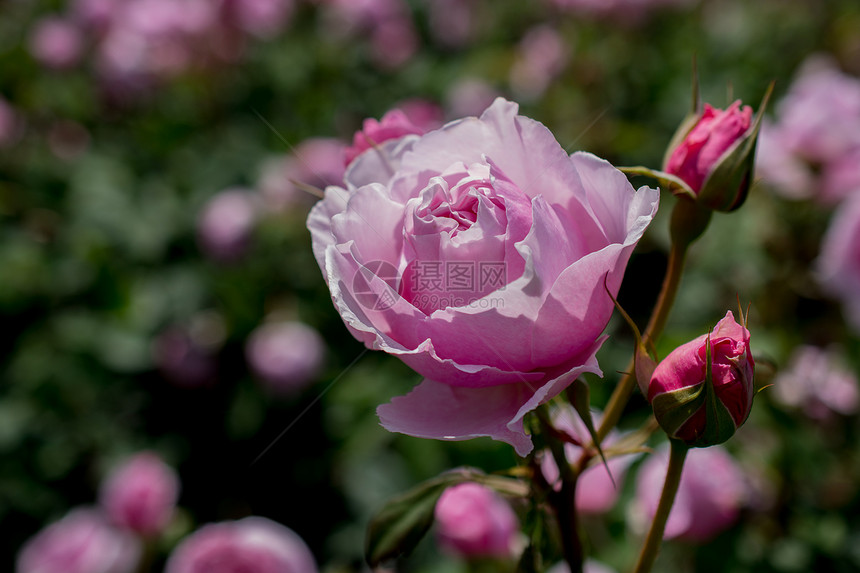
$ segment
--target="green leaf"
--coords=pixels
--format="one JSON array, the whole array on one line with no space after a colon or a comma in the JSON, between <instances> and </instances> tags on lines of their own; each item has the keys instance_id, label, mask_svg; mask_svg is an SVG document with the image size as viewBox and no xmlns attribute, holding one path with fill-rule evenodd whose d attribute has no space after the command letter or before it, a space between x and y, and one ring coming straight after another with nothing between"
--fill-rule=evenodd
<instances>
[{"instance_id":1,"label":"green leaf","mask_svg":"<svg viewBox=\"0 0 860 573\"><path fill-rule=\"evenodd\" d=\"M594 445L614 485L614 480L609 469L592 417L590 407L590 390L587 383L578 377L567 390L573 406L584 423Z\"/></svg>"},{"instance_id":2,"label":"green leaf","mask_svg":"<svg viewBox=\"0 0 860 573\"><path fill-rule=\"evenodd\" d=\"M470 468L458 468L444 473L419 485L413 489L389 501L376 515L371 521L368 527L365 552L366 561L371 567L375 567L390 559L409 554L418 544L433 524L435 506L445 489L453 485L470 481L480 483L504 494L524 496L528 495L528 487L521 481L500 476L491 476Z\"/></svg>"}]
</instances>

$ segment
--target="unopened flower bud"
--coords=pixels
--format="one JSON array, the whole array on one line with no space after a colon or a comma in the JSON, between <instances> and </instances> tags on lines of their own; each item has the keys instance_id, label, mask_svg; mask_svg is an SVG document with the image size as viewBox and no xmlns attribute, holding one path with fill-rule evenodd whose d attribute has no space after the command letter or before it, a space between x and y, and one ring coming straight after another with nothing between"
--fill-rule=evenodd
<instances>
[{"instance_id":1,"label":"unopened flower bud","mask_svg":"<svg viewBox=\"0 0 860 573\"><path fill-rule=\"evenodd\" d=\"M689 186L701 204L718 211L730 211L739 207L745 199L751 182L756 139L758 134L759 121L753 122L752 109L737 100L725 110L718 109L706 104L690 129L690 123L683 124L675 138L678 143L672 146L666 160L664 171L681 179Z\"/></svg>"},{"instance_id":2,"label":"unopened flower bud","mask_svg":"<svg viewBox=\"0 0 860 573\"><path fill-rule=\"evenodd\" d=\"M102 484L100 494L100 501L109 519L115 524L133 531L143 536L153 536L162 532L170 522L177 502L179 487L179 480L174 470L153 452L141 452L130 458L115 469Z\"/></svg>"},{"instance_id":3,"label":"unopened flower bud","mask_svg":"<svg viewBox=\"0 0 860 573\"><path fill-rule=\"evenodd\" d=\"M512 555L518 529L518 522L515 514L509 505L494 491L480 484L468 482L450 487L444 491L435 508L435 518L438 526L437 535L440 545L450 552L466 557L508 557Z\"/></svg>"},{"instance_id":4,"label":"unopened flower bud","mask_svg":"<svg viewBox=\"0 0 860 573\"><path fill-rule=\"evenodd\" d=\"M750 353L749 332L744 326L736 322L732 313L728 312L711 333L699 337L677 348L658 364L652 375L648 391L648 398L652 405L657 420L671 438L680 440L693 447L705 447L726 442L746 420L751 410L754 393L754 361Z\"/></svg>"},{"instance_id":5,"label":"unopened flower bud","mask_svg":"<svg viewBox=\"0 0 860 573\"><path fill-rule=\"evenodd\" d=\"M353 139L353 144L345 150L345 165L351 164L357 156L366 151L387 141L398 139L408 135L422 135L426 131L415 125L402 110L396 108L389 111L378 121L372 118L365 119L363 123L363 129L355 133Z\"/></svg>"}]
</instances>

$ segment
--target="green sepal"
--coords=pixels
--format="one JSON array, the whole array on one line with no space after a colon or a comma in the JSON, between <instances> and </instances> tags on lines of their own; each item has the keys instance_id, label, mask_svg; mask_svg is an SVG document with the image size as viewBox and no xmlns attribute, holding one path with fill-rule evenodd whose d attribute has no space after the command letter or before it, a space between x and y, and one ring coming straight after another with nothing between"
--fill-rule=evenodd
<instances>
[{"instance_id":1,"label":"green sepal","mask_svg":"<svg viewBox=\"0 0 860 573\"><path fill-rule=\"evenodd\" d=\"M636 346L634 353L634 373L636 377L637 383L643 395L647 397L648 393L648 388L651 377L657 365L656 352L652 341L644 341L639 329L633 320L616 299L609 290L606 284L606 277L604 277L604 286L608 295L621 315L627 323L634 335Z\"/></svg>"},{"instance_id":2,"label":"green sepal","mask_svg":"<svg viewBox=\"0 0 860 573\"><path fill-rule=\"evenodd\" d=\"M660 393L655 396L651 403L656 419L670 438L677 438L677 432L684 426L694 413L704 406L706 396L704 390L705 384L696 384L698 385L681 388L673 391Z\"/></svg>"},{"instance_id":3,"label":"green sepal","mask_svg":"<svg viewBox=\"0 0 860 573\"><path fill-rule=\"evenodd\" d=\"M660 188L677 196L685 196L695 200L697 195L688 184L677 176L658 170L651 169L643 166L629 166L625 167L618 167L619 170L628 175L646 176L655 180Z\"/></svg>"},{"instance_id":4,"label":"green sepal","mask_svg":"<svg viewBox=\"0 0 860 573\"><path fill-rule=\"evenodd\" d=\"M744 136L740 138L724 152L704 181L699 193L699 202L714 210L729 212L739 208L745 200L754 177L755 151L762 121L774 86L771 82L764 96L752 125Z\"/></svg>"},{"instance_id":5,"label":"green sepal","mask_svg":"<svg viewBox=\"0 0 860 573\"><path fill-rule=\"evenodd\" d=\"M611 475L592 417L590 407L590 390L587 383L578 377L567 389L567 394L575 409L585 425L594 446L607 471L614 484L614 480Z\"/></svg>"},{"instance_id":6,"label":"green sepal","mask_svg":"<svg viewBox=\"0 0 860 573\"><path fill-rule=\"evenodd\" d=\"M390 500L373 518L369 523L366 537L365 556L368 565L375 567L389 560L410 553L429 530L433 523L435 506L445 489L451 486L466 482L476 482L508 495L528 496L528 487L521 481L505 477L488 475L474 469L466 468L459 468L445 472Z\"/></svg>"},{"instance_id":7,"label":"green sepal","mask_svg":"<svg viewBox=\"0 0 860 573\"><path fill-rule=\"evenodd\" d=\"M649 416L646 422L638 429L625 435L605 448L604 452L607 460L617 457L634 454L647 453L653 451L646 444L655 431L660 427L653 416ZM588 468L600 463L596 458L592 458L585 467Z\"/></svg>"},{"instance_id":8,"label":"green sepal","mask_svg":"<svg viewBox=\"0 0 860 573\"><path fill-rule=\"evenodd\" d=\"M723 443L736 433L737 427L733 418L723 403L717 399L712 376L712 362L710 337L708 335L706 353L706 379L703 385L705 389L705 405L706 411L704 432L695 439L686 443L692 447L707 447Z\"/></svg>"}]
</instances>

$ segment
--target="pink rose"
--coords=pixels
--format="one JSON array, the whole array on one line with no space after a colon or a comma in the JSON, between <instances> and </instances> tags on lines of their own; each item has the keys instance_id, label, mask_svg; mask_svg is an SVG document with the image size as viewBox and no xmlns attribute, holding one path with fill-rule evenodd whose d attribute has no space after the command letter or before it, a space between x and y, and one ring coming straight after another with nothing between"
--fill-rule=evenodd
<instances>
[{"instance_id":1,"label":"pink rose","mask_svg":"<svg viewBox=\"0 0 860 573\"><path fill-rule=\"evenodd\" d=\"M846 320L855 332L860 333L860 192L853 194L841 204L835 213L823 240L821 251L816 263L818 281L824 290L842 302L845 309Z\"/></svg>"},{"instance_id":2,"label":"pink rose","mask_svg":"<svg viewBox=\"0 0 860 573\"><path fill-rule=\"evenodd\" d=\"M420 437L457 440L486 435L512 444L521 456L533 448L522 426L525 414L555 396L584 372L600 373L595 355L605 338L600 336L614 308L606 289L618 291L628 257L656 212L659 192L645 187L636 192L623 175L606 162L584 152L569 156L542 123L517 115L518 105L498 98L480 118L467 118L383 151L390 153L380 162L379 153L359 155L345 175L346 189L330 187L308 217L314 253L331 291L333 301L350 331L368 347L394 354L426 378L415 390L377 409L384 428Z\"/></svg>"},{"instance_id":3,"label":"pink rose","mask_svg":"<svg viewBox=\"0 0 860 573\"><path fill-rule=\"evenodd\" d=\"M88 508L79 508L71 511L63 518L45 528L23 546L17 558L16 573L132 573L137 567L141 552L139 542L131 535L112 527L98 510Z\"/></svg>"},{"instance_id":4,"label":"pink rose","mask_svg":"<svg viewBox=\"0 0 860 573\"><path fill-rule=\"evenodd\" d=\"M724 442L745 422L751 410L754 394L754 363L749 344L750 334L746 328L735 321L730 310L710 333L699 337L675 349L658 364L652 375L648 389L648 399L651 403L658 421L671 438L680 439L692 446L707 446Z\"/></svg>"},{"instance_id":5,"label":"pink rose","mask_svg":"<svg viewBox=\"0 0 860 573\"><path fill-rule=\"evenodd\" d=\"M100 487L100 502L110 520L114 523L144 536L154 536L159 534L166 528L173 516L179 493L179 479L175 471L153 452L142 452L135 455L114 469Z\"/></svg>"},{"instance_id":6,"label":"pink rose","mask_svg":"<svg viewBox=\"0 0 860 573\"><path fill-rule=\"evenodd\" d=\"M724 154L749 131L752 121L752 109L748 106L741 107L741 101L737 100L725 110L716 109L705 103L704 111L698 121L682 141L672 152L668 158L665 168L666 172L677 176L688 184L695 193L699 195L705 181Z\"/></svg>"},{"instance_id":7,"label":"pink rose","mask_svg":"<svg viewBox=\"0 0 860 573\"><path fill-rule=\"evenodd\" d=\"M352 145L346 148L345 155L345 162L348 167L360 154L387 141L401 138L408 135L421 135L427 131L418 127L411 122L404 112L398 109L391 109L378 121L372 118L365 119L361 130L354 134Z\"/></svg>"},{"instance_id":8,"label":"pink rose","mask_svg":"<svg viewBox=\"0 0 860 573\"><path fill-rule=\"evenodd\" d=\"M725 530L737 520L740 509L745 503L748 495L748 485L744 475L730 454L721 445L708 448L693 449L688 452L675 501L669 516L664 533L664 539L676 538L694 542L704 542ZM668 447L664 446L648 457L639 469L634 507L635 518L644 525L652 521L661 494L668 464Z\"/></svg>"},{"instance_id":9,"label":"pink rose","mask_svg":"<svg viewBox=\"0 0 860 573\"><path fill-rule=\"evenodd\" d=\"M435 507L435 517L439 544L450 552L466 557L510 557L513 552L519 525L516 515L508 504L497 494L487 487L474 483L467 482L447 488L442 494Z\"/></svg>"},{"instance_id":10,"label":"pink rose","mask_svg":"<svg viewBox=\"0 0 860 573\"><path fill-rule=\"evenodd\" d=\"M240 571L244 573L317 573L317 567L313 556L304 541L292 530L273 521L260 517L248 517L237 521L227 521L203 526L181 542L171 554L165 567L165 573L234 573Z\"/></svg>"}]
</instances>

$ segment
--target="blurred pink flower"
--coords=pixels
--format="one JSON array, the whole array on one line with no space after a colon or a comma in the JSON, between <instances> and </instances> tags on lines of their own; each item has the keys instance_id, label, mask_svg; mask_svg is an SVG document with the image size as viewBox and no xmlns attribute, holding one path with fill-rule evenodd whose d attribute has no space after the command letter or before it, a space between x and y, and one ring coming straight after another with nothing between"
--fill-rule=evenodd
<instances>
[{"instance_id":1,"label":"blurred pink flower","mask_svg":"<svg viewBox=\"0 0 860 573\"><path fill-rule=\"evenodd\" d=\"M568 61L570 49L557 30L549 25L540 25L528 30L518 46L517 57L511 69L510 78L512 90L522 98L533 99L540 97L549 86L552 81L562 72Z\"/></svg>"},{"instance_id":2,"label":"blurred pink flower","mask_svg":"<svg viewBox=\"0 0 860 573\"><path fill-rule=\"evenodd\" d=\"M411 59L418 47L418 37L413 24L409 7L403 0L317 0L325 9L325 29L327 34L344 38L369 38L374 61L381 66L391 68L399 67Z\"/></svg>"},{"instance_id":3,"label":"blurred pink flower","mask_svg":"<svg viewBox=\"0 0 860 573\"><path fill-rule=\"evenodd\" d=\"M697 3L699 0L547 0L550 4L563 11L570 11L583 16L613 18L616 23L626 24L639 22L652 11L663 8L676 8Z\"/></svg>"},{"instance_id":4,"label":"blurred pink flower","mask_svg":"<svg viewBox=\"0 0 860 573\"><path fill-rule=\"evenodd\" d=\"M174 550L168 559L164 573L285 573L317 573L317 567L313 556L304 541L292 530L271 520L260 517L249 517L236 521L228 521L205 525L184 539Z\"/></svg>"},{"instance_id":5,"label":"blurred pink flower","mask_svg":"<svg viewBox=\"0 0 860 573\"><path fill-rule=\"evenodd\" d=\"M287 24L295 8L295 0L225 0L223 7L224 17L228 25L234 25L248 33L261 38L270 38L281 32Z\"/></svg>"},{"instance_id":6,"label":"blurred pink flower","mask_svg":"<svg viewBox=\"0 0 860 573\"><path fill-rule=\"evenodd\" d=\"M601 514L611 509L617 501L628 469L638 456L634 454L610 457L605 466L597 457L594 464L583 471L578 478L575 501L578 511L584 514ZM591 439L586 427L574 409L570 407L554 412L553 423L556 428L566 432L581 443L588 444ZM559 481L559 470L552 455L547 450L542 457L541 470L548 483L559 489L561 485ZM581 447L567 442L564 447L567 459L572 463L577 461L582 451ZM620 438L617 432L611 432L603 443L603 448L608 448ZM599 423L600 414L595 414L595 423Z\"/></svg>"},{"instance_id":7,"label":"blurred pink flower","mask_svg":"<svg viewBox=\"0 0 860 573\"><path fill-rule=\"evenodd\" d=\"M515 549L519 525L517 518L509 504L491 489L476 483L468 482L449 487L443 492L436 505L435 514L437 537L439 544L449 552L465 557L511 557Z\"/></svg>"},{"instance_id":8,"label":"blurred pink flower","mask_svg":"<svg viewBox=\"0 0 860 573\"><path fill-rule=\"evenodd\" d=\"M199 244L206 254L216 260L225 261L237 260L246 252L250 242L252 233L259 215L259 209L256 195L253 191L242 188L231 188L215 194L203 208L198 218L197 229Z\"/></svg>"},{"instance_id":9,"label":"blurred pink flower","mask_svg":"<svg viewBox=\"0 0 860 573\"><path fill-rule=\"evenodd\" d=\"M815 263L818 281L824 291L841 301L845 310L845 318L849 325L855 332L860 333L860 192L853 194L839 205L824 237L819 256Z\"/></svg>"},{"instance_id":10,"label":"blurred pink flower","mask_svg":"<svg viewBox=\"0 0 860 573\"><path fill-rule=\"evenodd\" d=\"M693 448L688 452L677 494L664 533L664 539L676 538L699 543L705 542L728 528L737 520L741 508L745 505L748 493L746 478L733 458L721 445L705 448ZM638 472L635 503L633 507L634 521L644 528L651 522L659 501L668 464L669 446L665 444L645 460Z\"/></svg>"},{"instance_id":11,"label":"blurred pink flower","mask_svg":"<svg viewBox=\"0 0 860 573\"><path fill-rule=\"evenodd\" d=\"M525 414L554 397L584 372L599 372L595 355L604 340L602 332L615 306L606 290L617 292L629 256L657 209L658 191L642 187L637 193L624 175L606 162L588 153L568 154L542 124L518 114L518 105L498 98L479 118L465 118L396 146L358 156L345 176L346 188L329 187L308 218L314 254L347 328L366 346L392 353L426 378L411 392L377 408L382 424L386 429L420 437L453 440L487 436L510 443L523 456L534 447L522 424Z\"/></svg>"},{"instance_id":12,"label":"blurred pink flower","mask_svg":"<svg viewBox=\"0 0 860 573\"><path fill-rule=\"evenodd\" d=\"M467 77L453 84L449 89L446 98L447 106L454 117L460 117L477 116L491 104L501 94L484 80L476 77Z\"/></svg>"},{"instance_id":13,"label":"blurred pink flower","mask_svg":"<svg viewBox=\"0 0 860 573\"><path fill-rule=\"evenodd\" d=\"M24 545L18 554L16 573L132 573L137 567L141 552L140 544L131 534L113 528L100 512L93 508L77 508L69 512L65 517L43 529Z\"/></svg>"},{"instance_id":14,"label":"blurred pink flower","mask_svg":"<svg viewBox=\"0 0 860 573\"><path fill-rule=\"evenodd\" d=\"M476 12L477 4L476 0L427 0L426 4L429 11L429 19L430 31L436 42L443 46L455 48L461 47L467 44L474 38L478 22L478 16Z\"/></svg>"},{"instance_id":15,"label":"blurred pink flower","mask_svg":"<svg viewBox=\"0 0 860 573\"><path fill-rule=\"evenodd\" d=\"M314 197L294 183L299 183L322 190L329 185L342 185L345 169L345 156L346 144L334 138L311 138L294 147L294 153L267 161L263 166L260 178L257 185L269 206L274 209L282 209L297 205L309 203Z\"/></svg>"},{"instance_id":16,"label":"blurred pink flower","mask_svg":"<svg viewBox=\"0 0 860 573\"><path fill-rule=\"evenodd\" d=\"M757 156L757 173L774 191L790 199L802 199L811 198L827 204L835 204L860 188L860 79L843 73L830 57L819 55L809 57L801 68L776 110L776 120L763 125Z\"/></svg>"},{"instance_id":17,"label":"blurred pink flower","mask_svg":"<svg viewBox=\"0 0 860 573\"><path fill-rule=\"evenodd\" d=\"M813 196L816 185L815 177L809 165L789 149L783 136L781 126L765 119L762 124L758 141L755 160L755 175L784 197L788 199L806 199Z\"/></svg>"},{"instance_id":18,"label":"blurred pink flower","mask_svg":"<svg viewBox=\"0 0 860 573\"><path fill-rule=\"evenodd\" d=\"M444 124L444 112L438 104L430 100L419 98L415 98L402 101L397 104L396 108L401 110L412 124L424 132L439 128Z\"/></svg>"},{"instance_id":19,"label":"blurred pink flower","mask_svg":"<svg viewBox=\"0 0 860 573\"><path fill-rule=\"evenodd\" d=\"M46 17L36 23L31 33L29 41L29 49L34 58L45 66L56 69L63 69L71 67L79 62L83 48L83 39L81 31L73 21L58 17Z\"/></svg>"},{"instance_id":20,"label":"blurred pink flower","mask_svg":"<svg viewBox=\"0 0 860 573\"><path fill-rule=\"evenodd\" d=\"M777 114L786 146L803 159L815 163L826 163L860 145L860 79L842 73L831 59L820 56L813 56L807 60L777 108Z\"/></svg>"},{"instance_id":21,"label":"blurred pink flower","mask_svg":"<svg viewBox=\"0 0 860 573\"><path fill-rule=\"evenodd\" d=\"M178 498L180 483L176 472L153 452L144 451L127 459L110 473L101 485L99 495L101 505L109 519L116 525L125 528L145 537L153 537L162 533L172 519Z\"/></svg>"},{"instance_id":22,"label":"blurred pink flower","mask_svg":"<svg viewBox=\"0 0 860 573\"><path fill-rule=\"evenodd\" d=\"M801 408L813 419L825 419L836 413L847 415L856 413L860 404L860 393L856 374L849 370L838 353L831 349L827 350L812 346L804 345L795 349L786 369L780 372L774 381L773 390L775 397L781 402L792 407Z\"/></svg>"},{"instance_id":23,"label":"blurred pink flower","mask_svg":"<svg viewBox=\"0 0 860 573\"><path fill-rule=\"evenodd\" d=\"M819 196L822 201L835 204L851 195L860 193L860 146L845 153L824 165L823 168Z\"/></svg>"},{"instance_id":24,"label":"blurred pink flower","mask_svg":"<svg viewBox=\"0 0 860 573\"><path fill-rule=\"evenodd\" d=\"M265 384L268 389L278 394L289 395L299 391L314 380L321 370L325 351L324 342L316 330L300 322L280 322L260 325L250 336L246 344L246 356L252 370Z\"/></svg>"},{"instance_id":25,"label":"blurred pink flower","mask_svg":"<svg viewBox=\"0 0 860 573\"><path fill-rule=\"evenodd\" d=\"M217 372L217 363L212 349L199 341L186 329L178 326L174 326L166 329L157 336L153 345L153 358L156 365L164 376L172 383L177 386L191 388L206 386L215 381Z\"/></svg>"}]
</instances>

